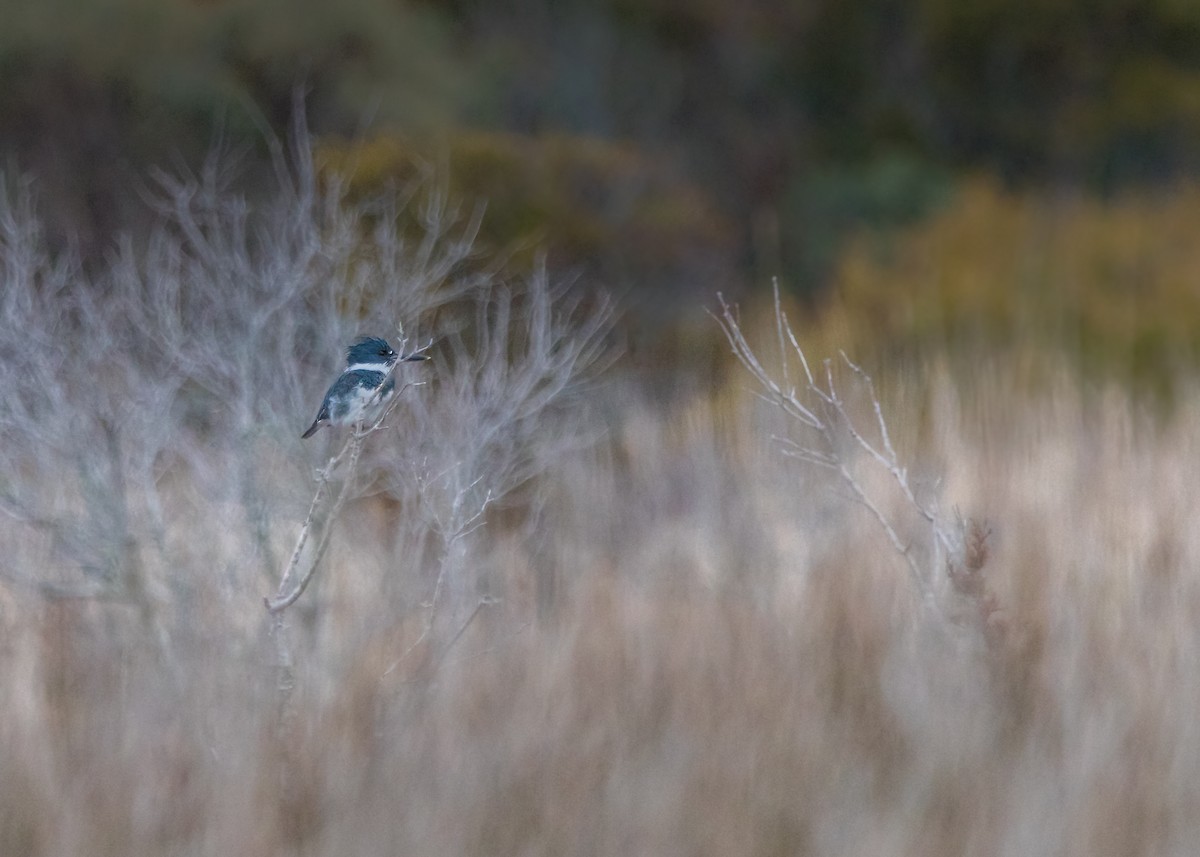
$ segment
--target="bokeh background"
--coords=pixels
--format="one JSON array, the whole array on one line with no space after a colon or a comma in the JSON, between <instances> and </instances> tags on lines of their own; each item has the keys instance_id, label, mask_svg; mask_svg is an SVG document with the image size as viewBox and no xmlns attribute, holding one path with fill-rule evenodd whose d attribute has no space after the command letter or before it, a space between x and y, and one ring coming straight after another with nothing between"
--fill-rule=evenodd
<instances>
[{"instance_id":1,"label":"bokeh background","mask_svg":"<svg viewBox=\"0 0 1200 857\"><path fill-rule=\"evenodd\" d=\"M1200 837L1200 439L1200 3L1173 0L0 0L0 854L1193 855ZM429 346L430 364L405 368L400 406L366 443L339 515L310 513L316 474L347 433L299 441L349 339L363 332ZM307 591L278 619L264 611L307 518L327 550Z\"/></svg>"},{"instance_id":2,"label":"bokeh background","mask_svg":"<svg viewBox=\"0 0 1200 857\"><path fill-rule=\"evenodd\" d=\"M151 166L196 162L219 143L244 154L242 185L251 190L271 133L286 137L298 87L324 163L369 191L433 164L457 197L488 201L481 244L518 257L545 249L553 267L624 296L650 341L659 341L716 293L763 289L777 276L788 292L818 307L840 293L850 315L880 347L979 328L1004 337L1020 315L1046 337L1066 337L1091 360L1155 364L1194 358L1195 344L1171 309L1186 298L1186 270L1200 127L1200 9L1177 0L979 3L803 0L494 3L369 0L345 2L66 0L34 4L8 0L0 43L0 144L9 163L37 175L42 212L60 241L81 241L88 256L100 255L117 230L135 228L145 211L140 194ZM1024 259L1021 277L1003 266Z\"/></svg>"}]
</instances>

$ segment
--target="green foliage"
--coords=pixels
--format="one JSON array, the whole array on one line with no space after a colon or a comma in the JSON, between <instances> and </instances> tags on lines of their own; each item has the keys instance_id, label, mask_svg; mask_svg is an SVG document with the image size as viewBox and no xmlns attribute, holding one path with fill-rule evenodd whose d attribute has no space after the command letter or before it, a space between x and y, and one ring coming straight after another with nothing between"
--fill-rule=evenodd
<instances>
[{"instance_id":1,"label":"green foliage","mask_svg":"<svg viewBox=\"0 0 1200 857\"><path fill-rule=\"evenodd\" d=\"M36 175L47 216L55 230L80 243L89 258L104 254L111 230L141 212L139 195L147 164L199 163L217 137L236 149L253 145L261 159L267 135L285 136L294 113L296 88L306 86L305 109L313 128L350 132L369 118L420 128L436 127L456 117L469 67L449 53L445 23L432 14L383 0L355 0L334 4L311 0L226 0L205 3L180 0L49 0L43 3L3 3L0 20L0 156L15 156L18 167Z\"/></svg>"},{"instance_id":2,"label":"green foliage","mask_svg":"<svg viewBox=\"0 0 1200 857\"><path fill-rule=\"evenodd\" d=\"M782 254L789 284L801 291L809 291L825 281L840 252L842 242L854 229L865 228L884 233L909 224L931 213L948 200L954 187L952 177L946 170L903 153L893 152L862 166L852 168L832 166L816 169L809 175L795 179L784 198L781 231Z\"/></svg>"},{"instance_id":3,"label":"green foliage","mask_svg":"<svg viewBox=\"0 0 1200 857\"><path fill-rule=\"evenodd\" d=\"M1060 198L1037 192L1006 192L987 180L966 182L944 212L886 242L864 233L851 244L836 268L833 292L820 326L830 338L858 355L930 354L948 346L955 355L977 355L996 348L1064 352L1086 369L1153 386L1166 385L1183 371L1200 368L1200 334L1194 321L1200 317L1200 245L1194 238L1200 228L1200 187L1187 185L1169 194L1128 193L1105 201L1084 195Z\"/></svg>"},{"instance_id":4,"label":"green foliage","mask_svg":"<svg viewBox=\"0 0 1200 857\"><path fill-rule=\"evenodd\" d=\"M1098 182L1149 176L1166 169L1195 168L1194 148L1200 139L1200 106L1194 93L1200 67L1200 5L1175 1L1109 0L1099 3L1076 0L956 3L945 0L922 0L917 18L928 65L930 92L960 143L959 156L986 155L988 160L1018 175L1063 173Z\"/></svg>"},{"instance_id":5,"label":"green foliage","mask_svg":"<svg viewBox=\"0 0 1200 857\"><path fill-rule=\"evenodd\" d=\"M119 89L139 109L209 119L223 111L247 121L246 113L265 108L269 122L289 119L291 90L306 77L313 87L313 106L327 121L354 122L373 107L382 119L420 125L440 124L452 117L463 67L448 57L444 28L437 19L399 4L368 0L330 4L312 0L223 0L219 2L154 2L150 0L52 0L5 9L5 24L0 33L0 68L51 84L53 74L67 75L100 91Z\"/></svg>"}]
</instances>

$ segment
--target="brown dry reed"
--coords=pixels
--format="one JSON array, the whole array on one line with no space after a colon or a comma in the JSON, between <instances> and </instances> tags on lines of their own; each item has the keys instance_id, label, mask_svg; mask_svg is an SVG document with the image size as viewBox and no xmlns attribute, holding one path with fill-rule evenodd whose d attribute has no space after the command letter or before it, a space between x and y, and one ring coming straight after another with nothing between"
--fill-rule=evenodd
<instances>
[{"instance_id":1,"label":"brown dry reed","mask_svg":"<svg viewBox=\"0 0 1200 857\"><path fill-rule=\"evenodd\" d=\"M1147 418L1117 389L1084 395L1070 370L1033 393L1001 364L966 373L882 374L874 381L913 497L959 540L940 555L915 503L844 434L830 446L896 531L904 556L837 472L783 456L799 427L736 372L718 391L664 404L610 372L607 386L583 385L602 357L604 321L539 280L504 287L468 254L470 222L426 206L427 242L398 244L385 216L341 206L305 174L301 156L272 209L247 211L211 172L163 186L163 230L120 249L100 276L48 255L20 189L9 185L0 219L4 461L0 484L0 855L264 854L783 855L1187 855L1200 839L1200 552L1197 408L1183 404L1169 420ZM261 599L275 587L325 457L297 439L348 337L359 330L393 330L400 320L413 341L435 340L432 373L368 442L355 485L316 580L286 615L291 686L280 689L278 650ZM855 426L873 427L872 401L846 372L837 377ZM772 357L774 328L748 337ZM372 306L371 318L347 317L345 306ZM906 555L929 587L919 592Z\"/></svg>"}]
</instances>

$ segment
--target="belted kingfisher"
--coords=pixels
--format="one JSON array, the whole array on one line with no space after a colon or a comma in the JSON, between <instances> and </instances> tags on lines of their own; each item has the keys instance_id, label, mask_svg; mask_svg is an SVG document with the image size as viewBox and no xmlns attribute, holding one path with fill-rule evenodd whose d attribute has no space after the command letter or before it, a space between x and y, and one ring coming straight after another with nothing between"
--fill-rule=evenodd
<instances>
[{"instance_id":1,"label":"belted kingfisher","mask_svg":"<svg viewBox=\"0 0 1200 857\"><path fill-rule=\"evenodd\" d=\"M395 378L388 372L396 362L417 362L429 359L427 355L418 353L401 356L392 349L386 340L375 337L363 337L347 348L347 367L328 389L314 422L302 435L302 439L310 438L323 425L346 426L368 418L368 405L382 384L383 388L371 409L376 415L395 392Z\"/></svg>"}]
</instances>

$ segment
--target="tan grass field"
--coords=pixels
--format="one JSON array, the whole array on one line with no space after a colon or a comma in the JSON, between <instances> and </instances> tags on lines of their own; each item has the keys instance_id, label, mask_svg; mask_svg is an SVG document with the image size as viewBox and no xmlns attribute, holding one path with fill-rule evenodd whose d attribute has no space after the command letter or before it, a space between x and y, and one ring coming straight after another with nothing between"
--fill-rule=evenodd
<instances>
[{"instance_id":1,"label":"tan grass field","mask_svg":"<svg viewBox=\"0 0 1200 857\"><path fill-rule=\"evenodd\" d=\"M261 602L268 583L221 573L252 547L219 526L220 510L201 506L168 527L168 538L191 545L196 566L171 570L200 578L187 602L155 599L159 644L135 609L121 603L38 599L5 587L0 605L0 854L1189 854L1200 836L1200 668L1200 537L1191 519L1199 499L1195 409L1155 422L1117 392L1081 395L1068 378L1032 399L995 371L978 373L967 396L941 374L880 382L898 443L937 486L941 506L989 523L984 596L964 595L942 581L935 607L916 599L903 563L862 508L841 498L838 482L782 457L766 437L780 425L768 408L732 388L663 410L624 396L608 437L543 477L544 507L535 524L488 525L473 536L467 561L495 598L442 657L412 644L424 617L412 594L416 565L387 543L389 506L340 529L326 572L293 627L297 685L282 711ZM9 562L37 562L38 554L10 523L2 531ZM887 510L916 544L924 530L880 482Z\"/></svg>"},{"instance_id":2,"label":"tan grass field","mask_svg":"<svg viewBox=\"0 0 1200 857\"><path fill-rule=\"evenodd\" d=\"M1045 346L873 354L875 397L846 363L831 375L839 396L816 406L794 360L784 381L773 326L747 307L747 332L784 397L756 398L753 378L729 355L711 386L638 382L611 348L606 306L581 304L534 272L528 282L500 281L471 255L472 223L428 201L419 241L317 184L302 151L294 185L254 217L211 176L163 183L162 231L118 248L100 275L49 252L28 201L0 194L0 785L0 855L963 855L1194 855L1200 833L1200 478L1200 388L1180 373L1170 401L1112 384ZM365 330L432 347L430 364L403 377L397 409L364 441L357 469L333 472L331 498L346 487L346 503L330 528L307 516L317 473L350 432L298 439L352 335ZM265 610L307 519L315 526L296 568L316 567L310 587L274 617ZM823 442L801 426L805 401L833 427Z\"/></svg>"}]
</instances>

